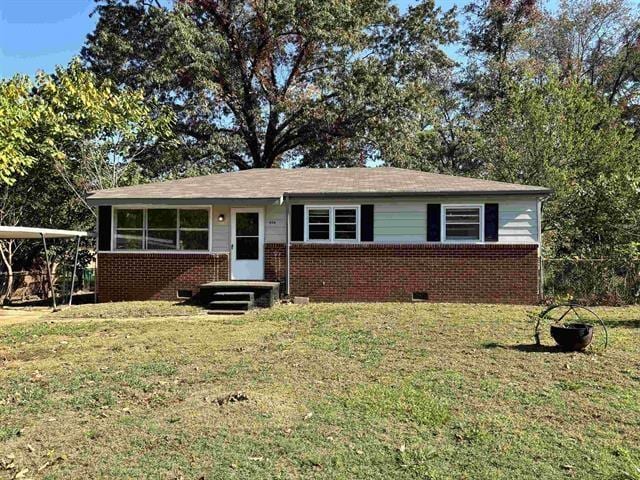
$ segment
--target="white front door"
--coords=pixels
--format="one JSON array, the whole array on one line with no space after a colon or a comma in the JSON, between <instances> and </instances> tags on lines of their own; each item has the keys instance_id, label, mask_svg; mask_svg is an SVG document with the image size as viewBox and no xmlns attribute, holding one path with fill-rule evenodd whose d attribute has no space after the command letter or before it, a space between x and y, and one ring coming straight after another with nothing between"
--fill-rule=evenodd
<instances>
[{"instance_id":1,"label":"white front door","mask_svg":"<svg viewBox=\"0 0 640 480\"><path fill-rule=\"evenodd\" d=\"M231 276L232 280L264 280L264 211L260 208L231 208Z\"/></svg>"}]
</instances>

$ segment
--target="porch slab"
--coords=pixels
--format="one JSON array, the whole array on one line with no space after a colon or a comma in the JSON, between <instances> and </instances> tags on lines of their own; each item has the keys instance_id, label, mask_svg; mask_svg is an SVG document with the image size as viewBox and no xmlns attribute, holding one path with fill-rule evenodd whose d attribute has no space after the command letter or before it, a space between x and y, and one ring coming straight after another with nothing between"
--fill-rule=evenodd
<instances>
[{"instance_id":1,"label":"porch slab","mask_svg":"<svg viewBox=\"0 0 640 480\"><path fill-rule=\"evenodd\" d=\"M272 288L281 286L279 282L257 281L235 280L229 281L216 281L205 283L200 285L200 287L243 287L245 286L255 288Z\"/></svg>"},{"instance_id":2,"label":"porch slab","mask_svg":"<svg viewBox=\"0 0 640 480\"><path fill-rule=\"evenodd\" d=\"M219 300L220 294L234 294L238 295L243 294L252 294L255 301L255 305L259 307L266 308L272 307L279 299L280 293L280 283L276 282L260 281L238 281L214 281L203 284L201 284L197 299L200 303L206 305L215 300Z\"/></svg>"}]
</instances>

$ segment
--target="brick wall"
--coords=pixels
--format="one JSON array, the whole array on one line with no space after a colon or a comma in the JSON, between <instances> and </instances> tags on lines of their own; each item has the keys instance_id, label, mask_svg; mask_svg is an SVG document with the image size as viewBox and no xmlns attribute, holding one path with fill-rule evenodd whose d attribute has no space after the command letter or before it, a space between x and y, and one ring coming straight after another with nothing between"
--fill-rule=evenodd
<instances>
[{"instance_id":1,"label":"brick wall","mask_svg":"<svg viewBox=\"0 0 640 480\"><path fill-rule=\"evenodd\" d=\"M265 259L264 270L265 281L280 282L282 285L281 292L284 292L284 285L286 282L286 244L268 243L264 245L264 255Z\"/></svg>"},{"instance_id":2,"label":"brick wall","mask_svg":"<svg viewBox=\"0 0 640 480\"><path fill-rule=\"evenodd\" d=\"M169 300L176 299L176 290L181 289L189 289L196 293L200 284L217 280L229 280L229 267L227 254L134 253L98 253L97 293L99 302L135 300Z\"/></svg>"},{"instance_id":3,"label":"brick wall","mask_svg":"<svg viewBox=\"0 0 640 480\"><path fill-rule=\"evenodd\" d=\"M294 244L291 247L291 295L310 297L313 301L409 301L413 292L427 292L430 301L533 304L538 302L538 259L536 245L389 245L371 244L349 245ZM228 254L98 253L97 298L100 302L113 301L155 299L176 299L176 289L192 289L196 294L199 284L216 280L229 280ZM284 244L265 244L265 280L286 283L286 249Z\"/></svg>"},{"instance_id":4,"label":"brick wall","mask_svg":"<svg viewBox=\"0 0 640 480\"><path fill-rule=\"evenodd\" d=\"M534 304L538 302L538 266L537 247L533 245L395 245L344 245L292 244L291 249L291 295L310 297L314 301L410 301L413 292L427 292L429 301L442 302L464 302Z\"/></svg>"}]
</instances>

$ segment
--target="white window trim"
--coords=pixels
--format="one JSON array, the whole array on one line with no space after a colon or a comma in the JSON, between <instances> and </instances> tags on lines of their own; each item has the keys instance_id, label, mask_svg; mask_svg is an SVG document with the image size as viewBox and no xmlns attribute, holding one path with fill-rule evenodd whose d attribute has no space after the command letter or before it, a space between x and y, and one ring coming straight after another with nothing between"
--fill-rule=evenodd
<instances>
[{"instance_id":1,"label":"white window trim","mask_svg":"<svg viewBox=\"0 0 640 480\"><path fill-rule=\"evenodd\" d=\"M304 240L306 243L343 244L352 244L360 242L360 232L361 226L360 209L360 205L328 205L305 205L304 226ZM335 209L354 209L356 212L356 239L335 239ZM329 240L309 239L309 209L329 209Z\"/></svg>"},{"instance_id":2,"label":"white window trim","mask_svg":"<svg viewBox=\"0 0 640 480\"><path fill-rule=\"evenodd\" d=\"M458 244L484 244L484 204L441 204L441 243ZM468 240L454 239L448 240L446 237L446 212L447 208L479 208L479 222L480 220L479 229L479 239L475 240Z\"/></svg>"},{"instance_id":3,"label":"white window trim","mask_svg":"<svg viewBox=\"0 0 640 480\"><path fill-rule=\"evenodd\" d=\"M120 205L112 207L111 238L111 253L159 253L166 254L211 253L213 250L213 205L188 205L184 206L168 205ZM179 247L180 237L180 210L208 210L208 228L197 229L187 228L181 230L190 231L208 231L208 244L207 249L197 250L163 249L147 249L148 213L148 210L155 209L170 209L177 210L177 214L176 233L177 247ZM143 210L143 248L138 250L134 249L117 249L117 210ZM171 229L154 229L157 230L173 230ZM124 229L127 230L141 230L139 229Z\"/></svg>"}]
</instances>

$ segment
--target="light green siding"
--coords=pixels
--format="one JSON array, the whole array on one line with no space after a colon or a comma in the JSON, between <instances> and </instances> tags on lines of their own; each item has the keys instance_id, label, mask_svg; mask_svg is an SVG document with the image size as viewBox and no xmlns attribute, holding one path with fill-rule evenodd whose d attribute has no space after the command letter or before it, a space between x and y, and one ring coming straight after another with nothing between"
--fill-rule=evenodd
<instances>
[{"instance_id":1,"label":"light green siding","mask_svg":"<svg viewBox=\"0 0 640 480\"><path fill-rule=\"evenodd\" d=\"M426 238L426 204L410 203L381 203L374 206L374 241L384 243L415 243L424 242Z\"/></svg>"}]
</instances>

